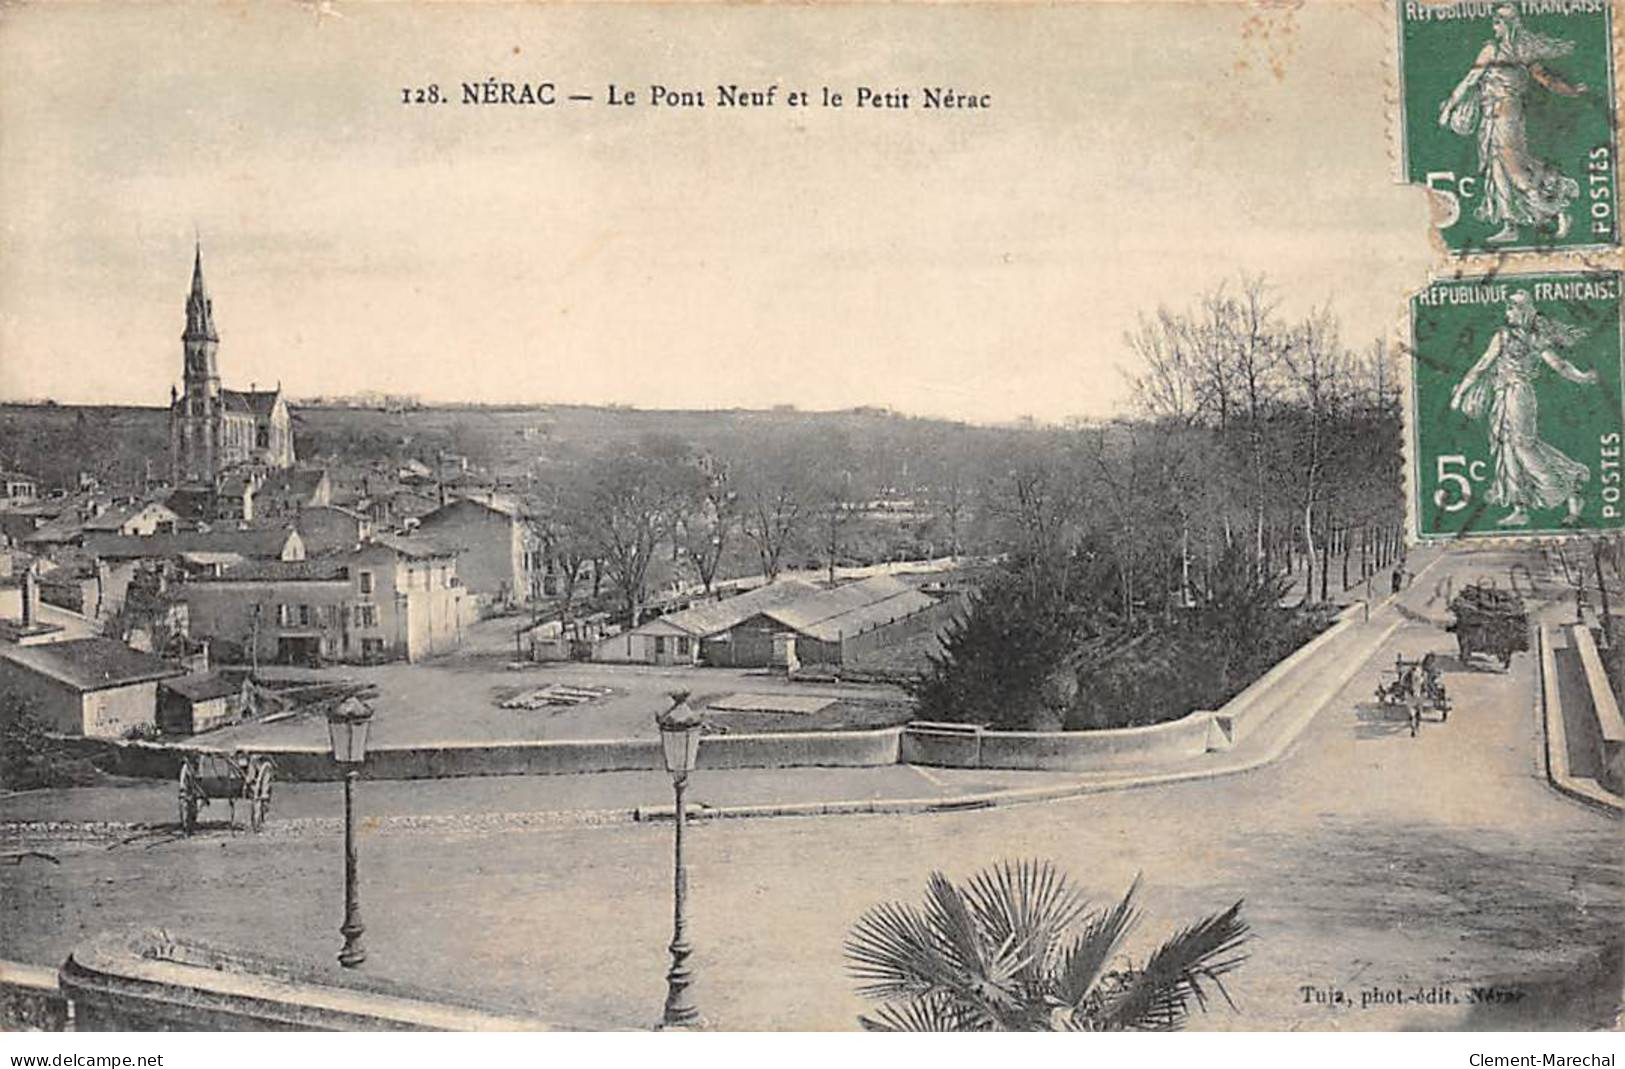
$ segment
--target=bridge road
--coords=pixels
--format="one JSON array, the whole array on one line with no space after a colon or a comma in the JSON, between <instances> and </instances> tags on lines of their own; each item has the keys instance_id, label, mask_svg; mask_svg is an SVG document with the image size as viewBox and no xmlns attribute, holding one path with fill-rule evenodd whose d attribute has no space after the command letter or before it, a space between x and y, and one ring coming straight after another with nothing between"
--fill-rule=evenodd
<instances>
[{"instance_id":1,"label":"bridge road","mask_svg":"<svg viewBox=\"0 0 1625 1069\"><path fill-rule=\"evenodd\" d=\"M1217 1009L1192 1022L1199 1029L1585 1028L1609 1024L1618 1004L1625 901L1619 823L1558 796L1543 780L1533 655L1517 655L1508 674L1444 663L1457 710L1446 724L1425 723L1418 738L1374 707L1371 694L1396 653L1454 652L1433 589L1509 567L1512 554L1478 553L1444 558L1404 600L1409 620L1323 709L1280 762L1242 775L1003 809L949 814L734 821L697 824L689 840L691 925L698 1001L712 1026L733 1029L848 1029L862 1007L844 974L840 946L854 918L881 899L917 900L933 867L961 876L1004 857L1051 857L1100 902L1118 894L1142 872L1144 920L1129 945L1136 959L1170 931L1242 897L1255 934L1250 959L1228 984L1240 1010ZM361 845L370 972L477 993L577 1028L643 1028L661 1008L669 931L670 825L373 833ZM337 841L240 837L78 853L53 866L0 868L3 956L54 964L83 933L120 924L165 923L225 944L328 963L339 944L341 861ZM1436 990L1447 1004L1361 1005L1363 995ZM1471 987L1493 988L1509 1001L1469 1005Z\"/></svg>"}]
</instances>

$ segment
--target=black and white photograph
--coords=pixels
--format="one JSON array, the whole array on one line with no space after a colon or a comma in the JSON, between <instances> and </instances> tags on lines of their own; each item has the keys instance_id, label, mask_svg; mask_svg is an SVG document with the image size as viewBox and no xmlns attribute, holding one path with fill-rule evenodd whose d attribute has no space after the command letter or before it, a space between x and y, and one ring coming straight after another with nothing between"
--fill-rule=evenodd
<instances>
[{"instance_id":1,"label":"black and white photograph","mask_svg":"<svg viewBox=\"0 0 1625 1069\"><path fill-rule=\"evenodd\" d=\"M1077 0L1067 3L704 3L0 0L0 1022L17 1053L154 1055L163 1042L89 1047L94 1032L788 1033L995 1031L1321 1033L1476 1033L1472 1066L1614 1065L1625 983L1625 538L1619 525L1621 337L1615 175L1617 26L1613 0ZM1549 213L1523 222L1509 193L1492 219L1518 241L1468 248L1445 233L1472 206L1476 168ZM1429 143L1464 155L1450 183L1405 174L1405 123L1438 114ZM208 1058L284 1064L290 1053L221 1040ZM1595 167L1540 185L1556 146ZM1556 240L1559 208L1590 244ZM840 1047L890 1064L898 1048Z\"/></svg>"}]
</instances>

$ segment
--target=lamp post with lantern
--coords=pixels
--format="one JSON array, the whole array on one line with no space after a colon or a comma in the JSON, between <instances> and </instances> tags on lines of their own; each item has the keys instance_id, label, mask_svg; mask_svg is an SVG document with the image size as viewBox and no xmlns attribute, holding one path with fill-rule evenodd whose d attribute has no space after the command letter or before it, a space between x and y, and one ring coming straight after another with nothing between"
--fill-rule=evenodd
<instances>
[{"instance_id":1,"label":"lamp post with lantern","mask_svg":"<svg viewBox=\"0 0 1625 1069\"><path fill-rule=\"evenodd\" d=\"M673 707L656 716L666 766L673 779L675 800L674 887L673 939L670 945L671 967L667 975L668 991L660 1028L688 1028L700 1025L700 1016L688 993L693 974L687 964L692 948L687 940L686 901L687 883L683 852L684 831L686 822L685 791L688 776L695 766L701 737L702 719L701 713L687 704L688 691L671 693Z\"/></svg>"},{"instance_id":2,"label":"lamp post with lantern","mask_svg":"<svg viewBox=\"0 0 1625 1069\"><path fill-rule=\"evenodd\" d=\"M328 722L332 755L344 772L345 829L345 912L340 931L346 941L338 956L340 964L348 968L359 966L367 956L360 939L365 929L361 919L358 895L354 789L365 755L368 731L374 711L357 697L351 696L329 711Z\"/></svg>"}]
</instances>

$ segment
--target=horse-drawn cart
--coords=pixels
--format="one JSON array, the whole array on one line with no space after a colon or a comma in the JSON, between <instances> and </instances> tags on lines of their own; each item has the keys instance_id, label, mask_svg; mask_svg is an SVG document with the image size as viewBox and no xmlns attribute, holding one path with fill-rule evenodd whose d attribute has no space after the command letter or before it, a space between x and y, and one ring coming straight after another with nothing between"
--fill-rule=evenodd
<instances>
[{"instance_id":1,"label":"horse-drawn cart","mask_svg":"<svg viewBox=\"0 0 1625 1069\"><path fill-rule=\"evenodd\" d=\"M181 830L189 836L196 828L199 808L207 805L210 800L226 800L230 808L230 824L235 828L235 807L239 800L248 805L249 827L256 832L262 830L269 810L274 774L273 762L269 757L240 754L230 755L201 752L183 756L179 777L179 810Z\"/></svg>"},{"instance_id":2,"label":"horse-drawn cart","mask_svg":"<svg viewBox=\"0 0 1625 1069\"><path fill-rule=\"evenodd\" d=\"M1510 664L1512 654L1529 650L1529 619L1522 600L1514 591L1500 589L1489 583L1469 585L1448 604L1455 619L1446 629L1456 635L1461 662L1466 666L1474 653L1486 653L1498 659L1505 670Z\"/></svg>"},{"instance_id":3,"label":"horse-drawn cart","mask_svg":"<svg viewBox=\"0 0 1625 1069\"><path fill-rule=\"evenodd\" d=\"M1396 655L1393 679L1380 682L1375 695L1380 706L1401 706L1405 708L1411 737L1418 735L1424 706L1440 713L1440 723L1447 721L1451 705L1437 665L1436 654L1429 653L1419 661L1407 661L1400 655Z\"/></svg>"}]
</instances>

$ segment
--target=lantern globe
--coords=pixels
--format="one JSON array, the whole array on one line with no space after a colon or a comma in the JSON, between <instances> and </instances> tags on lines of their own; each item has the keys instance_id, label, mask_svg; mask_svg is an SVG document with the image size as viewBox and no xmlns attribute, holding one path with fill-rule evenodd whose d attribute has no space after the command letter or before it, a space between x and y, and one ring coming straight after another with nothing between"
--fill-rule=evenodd
<instances>
[{"instance_id":1,"label":"lantern globe","mask_svg":"<svg viewBox=\"0 0 1625 1069\"><path fill-rule=\"evenodd\" d=\"M655 717L661 736L663 754L667 770L675 777L685 776L696 767L704 717L700 712L687 704L688 692L678 691L671 694L673 706Z\"/></svg>"},{"instance_id":2,"label":"lantern globe","mask_svg":"<svg viewBox=\"0 0 1625 1069\"><path fill-rule=\"evenodd\" d=\"M365 759L367 741L373 710L364 702L353 696L328 711L328 723L332 756L338 763L360 765Z\"/></svg>"}]
</instances>

